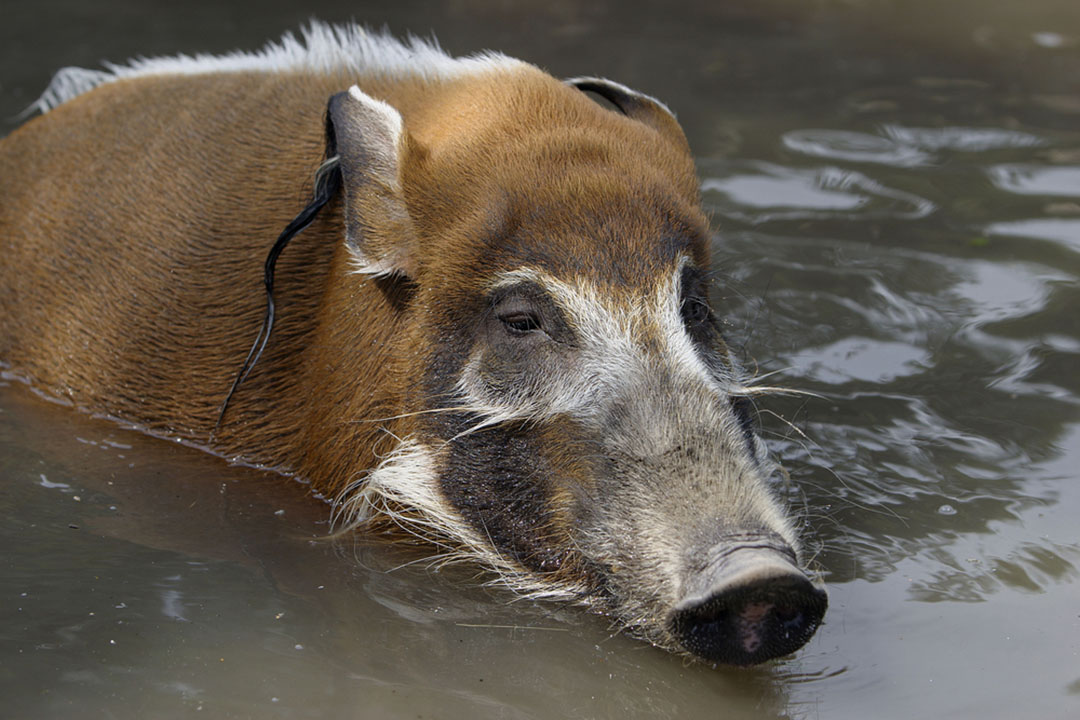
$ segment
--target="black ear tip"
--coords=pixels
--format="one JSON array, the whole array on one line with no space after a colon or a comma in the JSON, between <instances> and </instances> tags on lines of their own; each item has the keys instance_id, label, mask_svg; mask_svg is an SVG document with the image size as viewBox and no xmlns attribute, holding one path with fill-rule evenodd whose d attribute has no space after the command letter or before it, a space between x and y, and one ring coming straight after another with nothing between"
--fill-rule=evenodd
<instances>
[{"instance_id":1,"label":"black ear tip","mask_svg":"<svg viewBox=\"0 0 1080 720\"><path fill-rule=\"evenodd\" d=\"M336 122L340 119L340 114L342 105L347 99L348 92L344 91L332 95L327 102L327 108L325 118L325 131L326 153L327 158L334 157L337 153L337 144L335 126Z\"/></svg>"},{"instance_id":2,"label":"black ear tip","mask_svg":"<svg viewBox=\"0 0 1080 720\"><path fill-rule=\"evenodd\" d=\"M344 105L348 102L349 96L349 91L341 91L330 96L327 103L327 113L332 118L339 113L340 113Z\"/></svg>"},{"instance_id":3,"label":"black ear tip","mask_svg":"<svg viewBox=\"0 0 1080 720\"><path fill-rule=\"evenodd\" d=\"M597 77L578 77L567 79L563 82L583 92L592 93L599 96L613 105L624 115L631 115L642 103L642 97L634 91L616 82Z\"/></svg>"}]
</instances>

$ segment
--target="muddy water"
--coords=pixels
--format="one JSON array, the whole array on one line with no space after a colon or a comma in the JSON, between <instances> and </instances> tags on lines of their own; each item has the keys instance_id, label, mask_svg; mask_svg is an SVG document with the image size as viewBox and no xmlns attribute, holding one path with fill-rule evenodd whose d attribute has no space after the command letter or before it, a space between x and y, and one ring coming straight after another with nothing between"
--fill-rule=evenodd
<instances>
[{"instance_id":1,"label":"muddy water","mask_svg":"<svg viewBox=\"0 0 1080 720\"><path fill-rule=\"evenodd\" d=\"M746 672L693 666L613 633L603 620L560 605L524 603L482 586L467 568L432 570L406 549L324 542L326 508L306 497L303 487L46 403L18 383L0 388L0 689L3 717L554 718L558 717L1069 718L1080 716L1080 18L1074 2L871 2L674 4L660 12L643 3L399 3L393 11L350 4L187 3L170 7L104 0L100 3L40 2L5 8L0 35L0 117L10 117L34 99L55 67L151 53L251 47L312 15L435 33L454 53L492 46L568 75L602 73L657 95L677 109L700 161L705 201L715 220L716 301L745 360L778 383L814 394L760 401L763 429L791 475L782 491L805 518L805 532L831 592L831 610L814 641L790 659Z\"/></svg>"}]
</instances>

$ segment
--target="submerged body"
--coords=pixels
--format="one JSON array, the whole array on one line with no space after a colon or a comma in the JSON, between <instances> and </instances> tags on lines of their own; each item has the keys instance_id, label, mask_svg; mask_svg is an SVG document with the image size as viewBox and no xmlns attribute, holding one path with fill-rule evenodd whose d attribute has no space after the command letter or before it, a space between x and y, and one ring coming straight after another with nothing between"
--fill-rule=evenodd
<instances>
[{"instance_id":1,"label":"submerged body","mask_svg":"<svg viewBox=\"0 0 1080 720\"><path fill-rule=\"evenodd\" d=\"M305 47L288 39L255 55L145 61L107 73L66 71L42 98L43 114L0 141L0 360L38 387L87 409L302 477L337 504L338 517L347 528L387 516L456 553L484 562L517 590L587 602L657 645L712 660L746 665L793 651L813 634L825 609L825 595L799 569L799 539L767 483L772 469L748 418L746 381L724 343L707 301L708 229L686 140L664 105L607 80L558 81L530 65L495 54L455 61L432 47L316 24L305 32ZM310 199L312 179L320 166L340 173L342 189L283 253L276 275L277 323L262 358L236 391L217 429L218 413L263 317L262 262L272 241ZM581 88L605 95L620 111L596 105Z\"/></svg>"}]
</instances>

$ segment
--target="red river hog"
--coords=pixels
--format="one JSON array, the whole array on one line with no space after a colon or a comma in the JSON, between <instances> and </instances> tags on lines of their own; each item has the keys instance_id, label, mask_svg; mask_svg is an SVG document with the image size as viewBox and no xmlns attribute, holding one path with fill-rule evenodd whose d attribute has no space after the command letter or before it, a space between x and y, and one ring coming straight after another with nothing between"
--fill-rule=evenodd
<instances>
[{"instance_id":1,"label":"red river hog","mask_svg":"<svg viewBox=\"0 0 1080 720\"><path fill-rule=\"evenodd\" d=\"M358 27L314 24L257 52L141 59L102 70L63 69L35 105L41 113L0 141L0 359L8 373L77 407L305 480L332 503L337 529L352 532L387 519L435 543L441 552L480 563L519 594L580 602L657 646L711 662L745 666L790 653L806 643L822 620L827 595L804 571L798 534L771 485L777 471L751 421L751 397L764 391L741 369L725 342L708 298L710 233L687 140L671 112L659 100L599 77L558 80L529 64L494 52L455 60L432 43L373 34Z\"/></svg>"}]
</instances>

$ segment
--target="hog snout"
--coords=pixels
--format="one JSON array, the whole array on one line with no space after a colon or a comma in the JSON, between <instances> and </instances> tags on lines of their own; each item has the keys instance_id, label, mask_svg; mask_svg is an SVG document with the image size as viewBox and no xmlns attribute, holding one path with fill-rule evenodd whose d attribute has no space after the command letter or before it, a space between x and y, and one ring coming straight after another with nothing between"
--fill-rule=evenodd
<instances>
[{"instance_id":1,"label":"hog snout","mask_svg":"<svg viewBox=\"0 0 1080 720\"><path fill-rule=\"evenodd\" d=\"M723 548L717 559L686 583L687 591L670 616L669 626L672 633L685 650L707 661L743 666L790 654L808 641L819 625L827 606L827 594L815 585L788 559L795 554L786 548L738 546Z\"/></svg>"}]
</instances>

